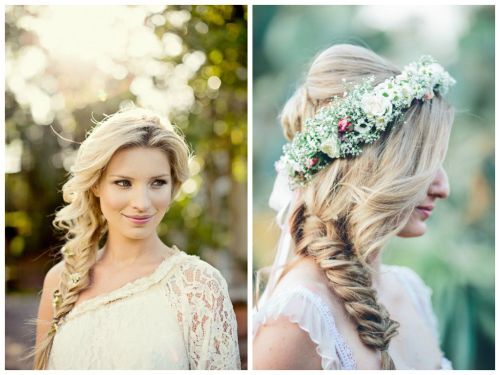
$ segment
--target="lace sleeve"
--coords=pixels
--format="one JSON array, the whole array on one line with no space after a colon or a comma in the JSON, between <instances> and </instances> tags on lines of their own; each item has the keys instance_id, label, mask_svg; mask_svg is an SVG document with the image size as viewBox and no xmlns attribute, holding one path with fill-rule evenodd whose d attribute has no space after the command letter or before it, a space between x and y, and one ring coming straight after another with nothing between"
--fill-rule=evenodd
<instances>
[{"instance_id":1,"label":"lace sleeve","mask_svg":"<svg viewBox=\"0 0 500 375\"><path fill-rule=\"evenodd\" d=\"M235 315L228 293L226 281L216 269L194 257L197 261L192 261L182 266L181 270L171 284L172 292L178 295L180 304L177 315L178 320L182 327L191 369L203 370L240 369L240 362L237 337L237 329Z\"/></svg>"}]
</instances>

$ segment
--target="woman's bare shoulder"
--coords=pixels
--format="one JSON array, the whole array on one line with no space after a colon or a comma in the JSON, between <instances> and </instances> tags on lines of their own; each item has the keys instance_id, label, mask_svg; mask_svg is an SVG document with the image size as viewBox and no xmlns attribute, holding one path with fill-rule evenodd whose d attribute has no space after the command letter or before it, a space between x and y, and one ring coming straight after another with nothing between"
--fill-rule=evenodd
<instances>
[{"instance_id":1,"label":"woman's bare shoulder","mask_svg":"<svg viewBox=\"0 0 500 375\"><path fill-rule=\"evenodd\" d=\"M259 331L254 340L254 369L321 369L321 359L318 355L316 349L316 344L312 341L307 332L302 329L296 324L284 317L278 317L277 319L267 322Z\"/></svg>"},{"instance_id":2,"label":"woman's bare shoulder","mask_svg":"<svg viewBox=\"0 0 500 375\"><path fill-rule=\"evenodd\" d=\"M327 302L331 297L327 279L321 269L311 257L292 259L269 299L270 306L263 306L262 316L266 317L256 333L254 341L254 369L322 369L322 359L318 354L318 339L322 333L312 328L320 321L324 321L324 306L331 305ZM277 305L271 301L281 300Z\"/></svg>"},{"instance_id":3,"label":"woman's bare shoulder","mask_svg":"<svg viewBox=\"0 0 500 375\"><path fill-rule=\"evenodd\" d=\"M47 273L45 277L44 284L44 289L56 289L59 285L61 279L61 275L64 269L64 261L60 261L60 262L51 267Z\"/></svg>"}]
</instances>

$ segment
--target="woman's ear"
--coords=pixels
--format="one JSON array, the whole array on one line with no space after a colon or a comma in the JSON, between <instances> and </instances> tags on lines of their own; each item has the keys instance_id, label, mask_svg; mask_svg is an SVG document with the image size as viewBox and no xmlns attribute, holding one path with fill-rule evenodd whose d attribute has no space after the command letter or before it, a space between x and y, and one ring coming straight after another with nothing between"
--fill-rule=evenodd
<instances>
[{"instance_id":1,"label":"woman's ear","mask_svg":"<svg viewBox=\"0 0 500 375\"><path fill-rule=\"evenodd\" d=\"M99 186L98 184L94 184L96 185L92 186L91 190L93 193L95 197L99 198L100 194L99 190Z\"/></svg>"}]
</instances>

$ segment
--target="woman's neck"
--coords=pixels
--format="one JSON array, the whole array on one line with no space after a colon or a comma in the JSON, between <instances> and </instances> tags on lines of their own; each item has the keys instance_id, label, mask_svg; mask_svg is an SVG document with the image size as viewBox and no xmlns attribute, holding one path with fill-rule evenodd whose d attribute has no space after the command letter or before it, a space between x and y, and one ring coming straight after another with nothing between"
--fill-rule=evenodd
<instances>
[{"instance_id":1,"label":"woman's neck","mask_svg":"<svg viewBox=\"0 0 500 375\"><path fill-rule=\"evenodd\" d=\"M141 260L150 259L164 253L166 247L155 232L154 235L144 239L137 240L133 240L123 237L124 236L113 235L113 233L108 233L108 237L99 260L101 262L105 261L117 266L124 266L131 265Z\"/></svg>"}]
</instances>

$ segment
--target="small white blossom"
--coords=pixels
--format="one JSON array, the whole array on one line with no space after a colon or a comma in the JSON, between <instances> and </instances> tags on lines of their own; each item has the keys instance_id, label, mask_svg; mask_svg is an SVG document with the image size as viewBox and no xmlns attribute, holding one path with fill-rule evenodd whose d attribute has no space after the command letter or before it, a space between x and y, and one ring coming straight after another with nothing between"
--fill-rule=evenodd
<instances>
[{"instance_id":1,"label":"small white blossom","mask_svg":"<svg viewBox=\"0 0 500 375\"><path fill-rule=\"evenodd\" d=\"M370 129L371 127L366 122L362 121L358 122L354 125L354 130L361 134L363 134L367 133Z\"/></svg>"},{"instance_id":2,"label":"small white blossom","mask_svg":"<svg viewBox=\"0 0 500 375\"><path fill-rule=\"evenodd\" d=\"M388 122L389 118L387 117L380 117L375 119L375 125L376 129L380 130L384 130Z\"/></svg>"},{"instance_id":3,"label":"small white blossom","mask_svg":"<svg viewBox=\"0 0 500 375\"><path fill-rule=\"evenodd\" d=\"M404 104L408 106L410 105L412 100L413 100L414 94L414 93L410 85L401 85L400 88L399 92L402 100L403 100Z\"/></svg>"},{"instance_id":4,"label":"small white blossom","mask_svg":"<svg viewBox=\"0 0 500 375\"><path fill-rule=\"evenodd\" d=\"M445 72L444 68L439 64L437 63L433 63L428 66L429 73L430 71L431 76L435 77L436 81L440 80L439 79Z\"/></svg>"},{"instance_id":5,"label":"small white blossom","mask_svg":"<svg viewBox=\"0 0 500 375\"><path fill-rule=\"evenodd\" d=\"M340 154L340 145L339 141L337 137L331 136L333 137L328 138L321 144L320 149L320 150L326 154L331 158L338 158Z\"/></svg>"},{"instance_id":6,"label":"small white blossom","mask_svg":"<svg viewBox=\"0 0 500 375\"><path fill-rule=\"evenodd\" d=\"M81 276L80 273L76 272L69 275L70 279L70 281L73 285L77 284L80 280Z\"/></svg>"}]
</instances>

